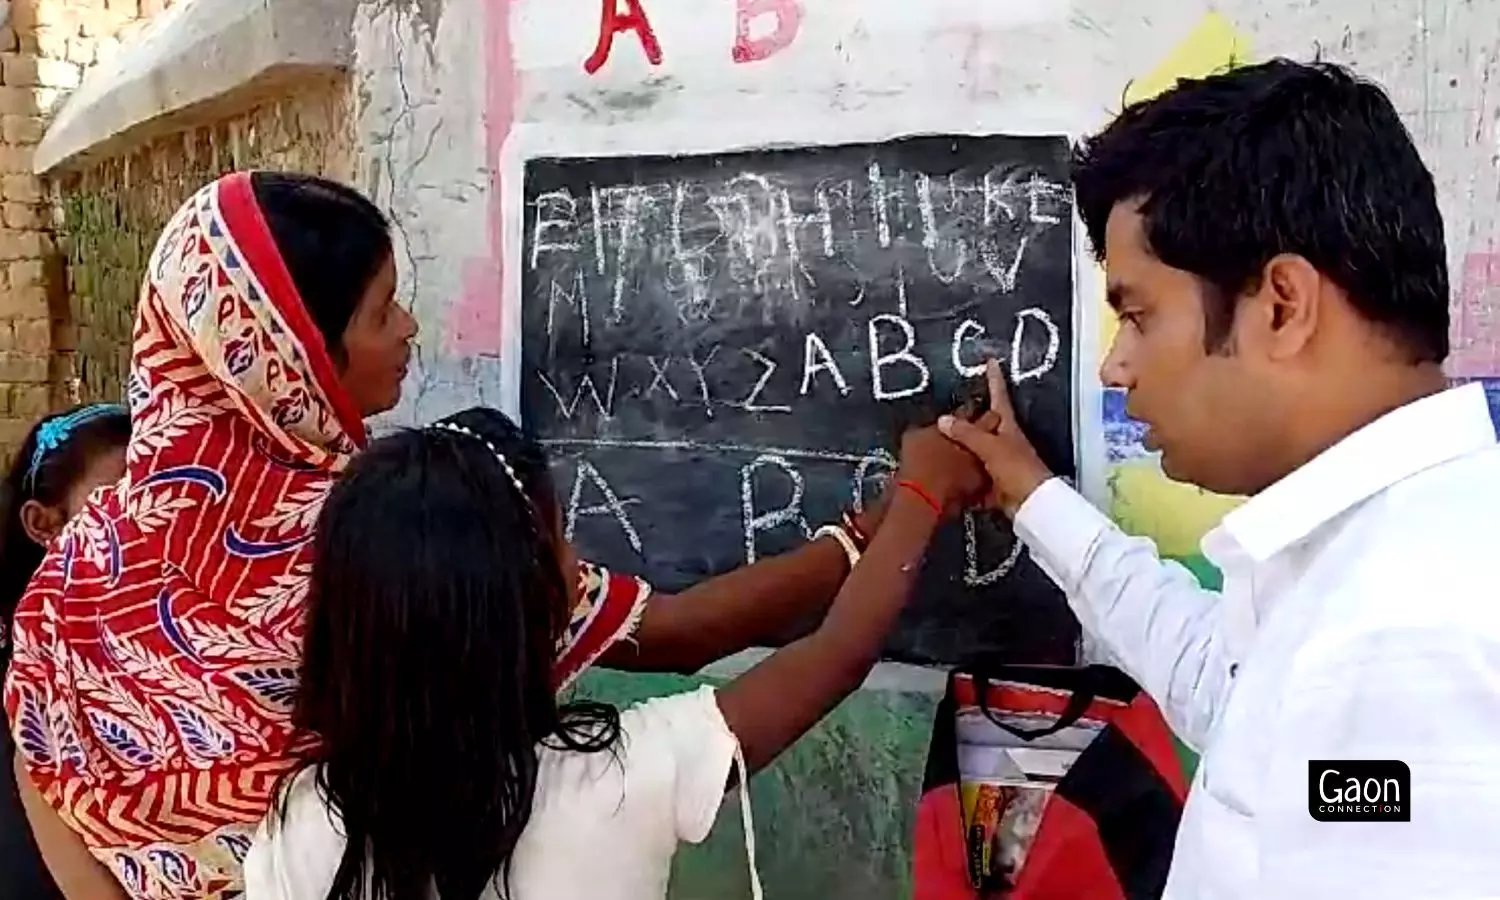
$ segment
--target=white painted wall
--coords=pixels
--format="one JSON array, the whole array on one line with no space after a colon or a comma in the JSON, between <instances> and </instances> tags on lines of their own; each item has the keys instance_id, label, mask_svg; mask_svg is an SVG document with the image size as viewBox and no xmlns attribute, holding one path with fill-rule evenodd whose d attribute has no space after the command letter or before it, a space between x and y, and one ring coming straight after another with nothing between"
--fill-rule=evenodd
<instances>
[{"instance_id":1,"label":"white painted wall","mask_svg":"<svg viewBox=\"0 0 1500 900\"><path fill-rule=\"evenodd\" d=\"M1221 16L1256 60L1276 55L1339 60L1386 86L1436 176L1447 225L1455 296L1453 374L1500 377L1500 248L1495 213L1500 198L1500 89L1494 72L1500 52L1500 0L1221 0L708 0L640 0L661 47L661 64L652 66L634 32L617 34L607 64L591 75L583 64L596 49L603 0L430 0L424 3L367 3L355 19L363 184L393 210L406 247L403 281L423 328L419 363L396 422L424 422L476 402L514 409L517 392L522 163L528 156L722 150L763 144L862 141L919 132L1089 133L1117 113L1128 86L1173 58L1208 15ZM1094 365L1099 356L1099 281L1078 240L1080 474L1085 492L1103 503L1105 467ZM775 33L782 14L791 25L791 43L761 62L736 61L736 36L759 39Z\"/></svg>"},{"instance_id":2,"label":"white painted wall","mask_svg":"<svg viewBox=\"0 0 1500 900\"><path fill-rule=\"evenodd\" d=\"M633 33L618 34L608 63L592 76L583 69L597 39L602 0L449 0L443 4L367 4L355 21L364 184L394 209L407 244L405 281L424 327L422 362L401 420L426 419L476 401L507 403L513 393L520 161L534 153L705 151L765 143L864 140L920 131L1089 132L1116 112L1127 85L1164 61L1208 12L1218 12L1248 41L1253 59L1281 53L1305 59L1316 53L1347 63L1387 86L1438 178L1457 293L1472 307L1500 302L1500 265L1489 267L1500 187L1500 92L1492 83L1500 42L1500 4L1459 0L1291 0L1204 2L1185 0L919 0L641 0L661 45L662 63L652 67ZM802 11L793 43L763 62L737 63L733 57L738 13L778 8ZM1466 350L1466 340L1488 318L1458 315L1456 372L1500 375L1500 334ZM752 37L774 30L775 12L750 17ZM1080 291L1097 290L1085 263Z\"/></svg>"},{"instance_id":3,"label":"white painted wall","mask_svg":"<svg viewBox=\"0 0 1500 900\"><path fill-rule=\"evenodd\" d=\"M224 78L253 79L284 69L351 66L356 81L361 184L392 210L403 242L403 286L425 327L409 400L394 420L424 420L474 402L507 404L516 361L505 325L515 313L519 166L530 153L712 151L764 143L866 140L919 131L1089 133L1113 116L1129 83L1157 69L1209 14L1221 16L1247 43L1250 57L1323 55L1349 64L1388 87L1436 175L1448 229L1456 297L1454 375L1500 375L1500 259L1495 210L1500 198L1500 91L1493 86L1500 47L1500 0L1135 0L610 0L622 10L639 1L660 40L661 64L651 65L633 33L619 34L608 62L591 75L583 64L595 49L603 0L254 0L200 0L164 15L136 48L92 72L53 123L36 163L44 171L166 112L234 89ZM736 41L772 44L768 59L745 62ZM1082 261L1079 289L1086 298L1098 287Z\"/></svg>"},{"instance_id":4,"label":"white painted wall","mask_svg":"<svg viewBox=\"0 0 1500 900\"><path fill-rule=\"evenodd\" d=\"M466 297L486 294L483 284L469 292L465 275L491 266L488 231L492 213L492 169L485 145L486 33L484 0L452 0L434 22L416 4L364 3L356 10L354 71L359 153L358 184L389 213L395 226L401 293L411 300L423 328L403 407L391 416L398 423L425 421L476 403L499 405L499 369L495 358L452 351L444 337L445 328L463 323L456 312ZM499 327L498 291L490 291L495 303L487 321L463 327L481 332Z\"/></svg>"}]
</instances>

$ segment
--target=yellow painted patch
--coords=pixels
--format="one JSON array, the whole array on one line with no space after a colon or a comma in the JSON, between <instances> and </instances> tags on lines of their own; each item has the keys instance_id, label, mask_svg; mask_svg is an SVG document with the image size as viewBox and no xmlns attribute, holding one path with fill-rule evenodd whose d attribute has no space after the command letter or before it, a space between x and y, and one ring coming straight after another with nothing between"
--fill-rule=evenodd
<instances>
[{"instance_id":1,"label":"yellow painted patch","mask_svg":"<svg viewBox=\"0 0 1500 900\"><path fill-rule=\"evenodd\" d=\"M1154 97L1172 87L1180 78L1199 78L1231 68L1250 57L1250 48L1248 39L1239 34L1225 17L1214 11L1204 16L1190 34L1151 72L1131 83L1124 98L1127 105Z\"/></svg>"},{"instance_id":2,"label":"yellow painted patch","mask_svg":"<svg viewBox=\"0 0 1500 900\"><path fill-rule=\"evenodd\" d=\"M1100 363L1102 364L1104 355L1107 355L1119 328L1119 321L1107 303L1100 302L1104 308L1101 318L1101 339L1100 348L1101 356Z\"/></svg>"},{"instance_id":3,"label":"yellow painted patch","mask_svg":"<svg viewBox=\"0 0 1500 900\"><path fill-rule=\"evenodd\" d=\"M1114 466L1108 476L1112 517L1126 532L1152 537L1163 555L1180 557L1198 554L1201 537L1219 522L1225 514L1241 503L1241 499L1216 495L1198 488L1167 479L1152 460L1132 460Z\"/></svg>"}]
</instances>

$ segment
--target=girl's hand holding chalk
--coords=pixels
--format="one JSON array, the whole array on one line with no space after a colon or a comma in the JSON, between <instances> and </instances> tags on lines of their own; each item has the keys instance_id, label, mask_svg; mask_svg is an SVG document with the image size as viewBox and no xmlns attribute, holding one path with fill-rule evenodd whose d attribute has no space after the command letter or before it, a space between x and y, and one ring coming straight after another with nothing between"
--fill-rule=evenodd
<instances>
[{"instance_id":1,"label":"girl's hand holding chalk","mask_svg":"<svg viewBox=\"0 0 1500 900\"><path fill-rule=\"evenodd\" d=\"M1033 491L1053 476L1019 426L999 364L991 358L985 368L990 404L989 410L972 421L953 415L943 416L938 422L942 433L974 454L983 464L991 479L993 488L990 503L1011 518Z\"/></svg>"}]
</instances>

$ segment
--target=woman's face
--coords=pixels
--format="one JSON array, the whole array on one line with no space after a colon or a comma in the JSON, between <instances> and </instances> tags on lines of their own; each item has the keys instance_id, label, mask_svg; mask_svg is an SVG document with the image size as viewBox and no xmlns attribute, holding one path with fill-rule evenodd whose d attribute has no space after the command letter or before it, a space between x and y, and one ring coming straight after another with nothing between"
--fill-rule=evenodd
<instances>
[{"instance_id":1,"label":"woman's face","mask_svg":"<svg viewBox=\"0 0 1500 900\"><path fill-rule=\"evenodd\" d=\"M368 286L346 328L343 337L344 363L339 375L342 385L364 418L395 408L399 401L411 354L411 342L419 331L415 319L396 300L396 271L393 259L388 257Z\"/></svg>"}]
</instances>

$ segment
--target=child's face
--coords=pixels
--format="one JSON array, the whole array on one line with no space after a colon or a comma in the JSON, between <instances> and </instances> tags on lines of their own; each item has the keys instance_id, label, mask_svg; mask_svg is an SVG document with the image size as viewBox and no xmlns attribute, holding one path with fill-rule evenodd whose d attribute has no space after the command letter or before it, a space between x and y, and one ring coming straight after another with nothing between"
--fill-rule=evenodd
<instances>
[{"instance_id":1,"label":"child's face","mask_svg":"<svg viewBox=\"0 0 1500 900\"><path fill-rule=\"evenodd\" d=\"M119 447L99 452L92 458L81 475L64 496L60 504L53 506L45 505L33 499L26 502L21 509L21 523L30 540L45 547L61 532L66 524L81 511L90 496L95 490L118 482L125 473L126 457L124 447Z\"/></svg>"},{"instance_id":2,"label":"child's face","mask_svg":"<svg viewBox=\"0 0 1500 900\"><path fill-rule=\"evenodd\" d=\"M78 514L92 493L99 488L114 484L124 476L126 465L126 453L122 446L100 452L92 459L82 475L65 496L63 507L66 522Z\"/></svg>"}]
</instances>

